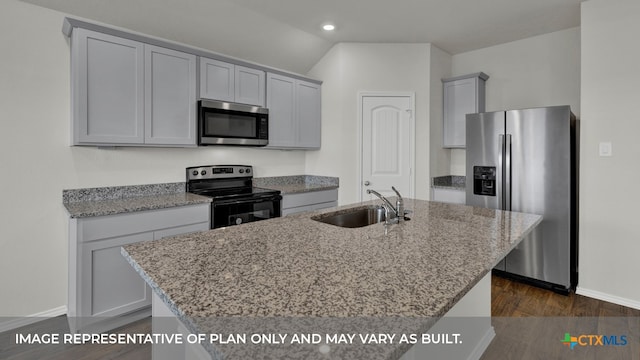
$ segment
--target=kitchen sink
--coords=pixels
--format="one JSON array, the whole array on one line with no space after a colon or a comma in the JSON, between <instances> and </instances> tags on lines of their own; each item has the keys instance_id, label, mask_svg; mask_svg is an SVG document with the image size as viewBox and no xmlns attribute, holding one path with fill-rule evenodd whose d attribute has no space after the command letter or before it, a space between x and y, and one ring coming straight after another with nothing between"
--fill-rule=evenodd
<instances>
[{"instance_id":1,"label":"kitchen sink","mask_svg":"<svg viewBox=\"0 0 640 360\"><path fill-rule=\"evenodd\" d=\"M351 209L338 211L333 213L324 214L311 217L311 219L317 221L341 227L352 228L357 228L379 223L385 221L385 212L383 207L377 206L368 206L366 207L362 207Z\"/></svg>"}]
</instances>

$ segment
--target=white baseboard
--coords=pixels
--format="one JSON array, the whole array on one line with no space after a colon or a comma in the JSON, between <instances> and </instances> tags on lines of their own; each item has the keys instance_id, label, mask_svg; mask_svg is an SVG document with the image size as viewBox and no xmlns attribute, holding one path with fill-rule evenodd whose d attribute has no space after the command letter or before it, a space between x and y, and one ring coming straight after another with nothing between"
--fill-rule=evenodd
<instances>
[{"instance_id":1,"label":"white baseboard","mask_svg":"<svg viewBox=\"0 0 640 360\"><path fill-rule=\"evenodd\" d=\"M581 295L600 300L640 310L640 301L633 300L612 295L598 291L594 290L586 289L578 286L576 290L576 294Z\"/></svg>"},{"instance_id":2,"label":"white baseboard","mask_svg":"<svg viewBox=\"0 0 640 360\"><path fill-rule=\"evenodd\" d=\"M485 333L481 340L476 345L471 354L469 355L468 360L479 360L487 349L494 338L496 334L493 326L490 326Z\"/></svg>"},{"instance_id":3,"label":"white baseboard","mask_svg":"<svg viewBox=\"0 0 640 360\"><path fill-rule=\"evenodd\" d=\"M60 307L34 314L22 317L6 317L12 319L7 321L0 321L0 333L3 332L12 330L17 328L35 323L44 320L44 318L49 318L67 314L67 306L60 306Z\"/></svg>"}]
</instances>

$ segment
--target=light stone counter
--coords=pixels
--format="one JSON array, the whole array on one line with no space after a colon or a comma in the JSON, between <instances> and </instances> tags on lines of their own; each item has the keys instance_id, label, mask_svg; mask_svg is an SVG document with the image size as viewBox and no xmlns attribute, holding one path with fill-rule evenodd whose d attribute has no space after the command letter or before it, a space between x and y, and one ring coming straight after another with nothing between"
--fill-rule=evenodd
<instances>
[{"instance_id":1,"label":"light stone counter","mask_svg":"<svg viewBox=\"0 0 640 360\"><path fill-rule=\"evenodd\" d=\"M185 183L164 183L160 184L120 186L63 190L63 204L69 214L69 218L84 218L159 209L181 206L193 205L212 202L211 198L185 192Z\"/></svg>"},{"instance_id":2,"label":"light stone counter","mask_svg":"<svg viewBox=\"0 0 640 360\"><path fill-rule=\"evenodd\" d=\"M253 186L271 189L281 191L282 195L336 189L339 187L339 178L335 177L331 177L310 175L294 175L292 176L266 177L262 178L253 178Z\"/></svg>"},{"instance_id":3,"label":"light stone counter","mask_svg":"<svg viewBox=\"0 0 640 360\"><path fill-rule=\"evenodd\" d=\"M449 175L445 176L433 177L431 185L434 188L440 188L447 189L458 190L465 191L466 177L464 176Z\"/></svg>"},{"instance_id":4,"label":"light stone counter","mask_svg":"<svg viewBox=\"0 0 640 360\"><path fill-rule=\"evenodd\" d=\"M123 255L148 283L161 301L194 333L213 332L220 327L220 323L209 328L207 324L216 319L297 319L301 322L314 320L341 319L356 324L367 319L409 319L431 325L427 320L443 316L542 220L541 216L451 204L405 199L406 208L414 210L410 221L385 227L381 224L352 229L338 227L312 220L311 217L374 203L370 202L290 216L123 247ZM358 354L358 358L396 359L411 346L405 345L364 347L363 351L375 352ZM220 356L219 347L208 347L213 357ZM279 354L283 358L297 358L292 354ZM331 355L341 357L333 349ZM316 351L318 358L326 359Z\"/></svg>"}]
</instances>

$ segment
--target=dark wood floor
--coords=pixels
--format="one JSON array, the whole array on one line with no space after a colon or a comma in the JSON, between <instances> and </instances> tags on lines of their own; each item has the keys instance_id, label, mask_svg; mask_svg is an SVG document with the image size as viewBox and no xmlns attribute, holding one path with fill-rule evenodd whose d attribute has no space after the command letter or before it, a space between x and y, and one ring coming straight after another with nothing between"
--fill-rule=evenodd
<instances>
[{"instance_id":1,"label":"dark wood floor","mask_svg":"<svg viewBox=\"0 0 640 360\"><path fill-rule=\"evenodd\" d=\"M574 294L567 296L494 276L492 280L492 313L496 336L483 356L481 360L506 359L640 359L640 345L637 341L640 337L640 311ZM151 359L151 347L147 345L67 345L45 346L15 345L14 333L68 333L69 329L65 315L47 320L19 329L0 334L0 359L13 360L37 359L66 360L96 360L109 359L142 360ZM628 334L630 337L628 346L569 350L560 342L565 332L576 334ZM117 330L117 332L138 333L151 333L151 322L149 317Z\"/></svg>"},{"instance_id":2,"label":"dark wood floor","mask_svg":"<svg viewBox=\"0 0 640 360\"><path fill-rule=\"evenodd\" d=\"M640 359L640 311L619 305L571 293L567 296L499 277L492 276L492 322L497 334L481 360L506 359L605 359L636 360ZM599 346L577 347L572 350L561 343L565 333L569 333L573 336L584 334L593 335L628 335L628 342L627 346Z\"/></svg>"},{"instance_id":3,"label":"dark wood floor","mask_svg":"<svg viewBox=\"0 0 640 360\"><path fill-rule=\"evenodd\" d=\"M571 293L567 296L500 277L492 276L492 316L503 317L553 316L564 317L593 317L640 316L640 310L630 308Z\"/></svg>"},{"instance_id":4,"label":"dark wood floor","mask_svg":"<svg viewBox=\"0 0 640 360\"><path fill-rule=\"evenodd\" d=\"M107 359L130 360L148 360L152 358L150 345L34 345L16 344L15 333L30 334L40 334L55 333L62 334L70 332L66 316L60 316L0 334L0 359L5 360L102 360ZM151 332L151 318L146 318L111 332L142 334Z\"/></svg>"}]
</instances>

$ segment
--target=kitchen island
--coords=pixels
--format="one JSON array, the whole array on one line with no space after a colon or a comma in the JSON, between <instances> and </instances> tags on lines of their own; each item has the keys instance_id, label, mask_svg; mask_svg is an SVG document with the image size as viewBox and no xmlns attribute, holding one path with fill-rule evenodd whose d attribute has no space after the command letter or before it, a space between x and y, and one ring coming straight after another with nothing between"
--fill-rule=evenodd
<instances>
[{"instance_id":1,"label":"kitchen island","mask_svg":"<svg viewBox=\"0 0 640 360\"><path fill-rule=\"evenodd\" d=\"M488 275L492 267L522 240L541 220L541 216L459 205L405 199L405 208L413 210L410 221L386 226L380 223L359 228L343 228L311 219L378 203L368 202L185 235L123 247L123 255L154 290L154 315L176 316L184 332L196 334L218 334L222 337L232 334L333 334L395 333L399 336L389 344L317 344L311 337L306 345L262 345L261 353L266 350L277 352L272 358L365 358L398 359L415 344L398 342L401 334L423 334L482 283L483 289L477 293L489 304ZM200 345L213 358L245 358L260 345L229 345L209 341ZM490 313L485 312L474 315L488 317Z\"/></svg>"}]
</instances>

